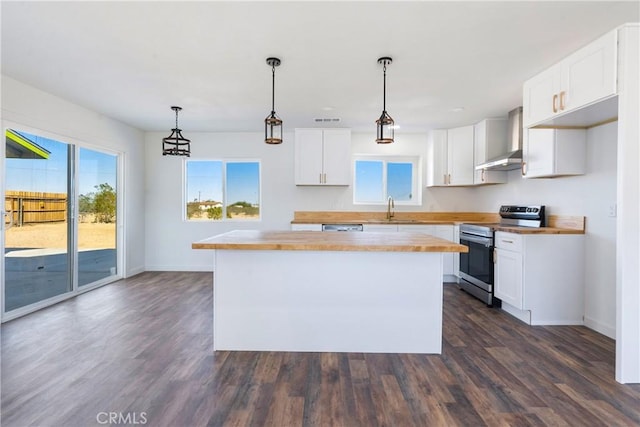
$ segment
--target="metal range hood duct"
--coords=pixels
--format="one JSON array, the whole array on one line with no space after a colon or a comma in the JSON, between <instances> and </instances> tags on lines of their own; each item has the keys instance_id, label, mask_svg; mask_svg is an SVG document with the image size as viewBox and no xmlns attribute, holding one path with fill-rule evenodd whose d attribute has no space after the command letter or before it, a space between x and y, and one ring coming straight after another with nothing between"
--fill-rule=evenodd
<instances>
[{"instance_id":1,"label":"metal range hood duct","mask_svg":"<svg viewBox=\"0 0 640 427\"><path fill-rule=\"evenodd\" d=\"M508 151L502 155L492 158L483 164L476 166L475 170L484 170L503 171L517 169L521 168L522 160L523 116L523 110L521 106L509 112L508 121Z\"/></svg>"}]
</instances>

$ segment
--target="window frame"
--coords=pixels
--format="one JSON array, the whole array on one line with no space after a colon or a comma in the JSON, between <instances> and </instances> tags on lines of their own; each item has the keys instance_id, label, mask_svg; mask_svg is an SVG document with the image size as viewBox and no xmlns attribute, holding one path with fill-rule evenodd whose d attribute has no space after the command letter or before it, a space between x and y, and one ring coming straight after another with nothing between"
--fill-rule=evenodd
<instances>
[{"instance_id":1,"label":"window frame","mask_svg":"<svg viewBox=\"0 0 640 427\"><path fill-rule=\"evenodd\" d=\"M192 158L184 159L183 164L182 178L183 182L182 207L181 206L183 222L194 223L204 223L208 224L215 223L240 222L242 223L253 222L258 222L262 221L262 189L263 185L262 178L262 163L261 159L251 158ZM189 162L222 162L222 217L220 220L210 219L201 219L197 220L189 219L187 215L188 191L188 180L187 174ZM258 202L259 210L257 218L242 219L238 218L227 218L227 210L228 206L227 197L227 163L258 163Z\"/></svg>"},{"instance_id":2,"label":"window frame","mask_svg":"<svg viewBox=\"0 0 640 427\"><path fill-rule=\"evenodd\" d=\"M358 154L353 156L353 204L362 206L365 205L378 206L387 204L388 196L388 178L387 174L388 168L388 163L408 163L412 164L412 199L408 201L398 200L393 199L396 206L418 206L422 205L422 158L418 155L391 155L369 154ZM356 178L357 174L356 166L358 161L377 161L382 162L382 184L383 200L379 201L360 201L356 200L357 188Z\"/></svg>"}]
</instances>

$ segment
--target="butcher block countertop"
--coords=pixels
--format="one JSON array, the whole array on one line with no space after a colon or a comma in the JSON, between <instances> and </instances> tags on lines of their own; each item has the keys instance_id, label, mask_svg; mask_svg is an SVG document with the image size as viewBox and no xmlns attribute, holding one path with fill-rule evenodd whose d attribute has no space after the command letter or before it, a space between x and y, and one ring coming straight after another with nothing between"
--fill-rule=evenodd
<instances>
[{"instance_id":1,"label":"butcher block countertop","mask_svg":"<svg viewBox=\"0 0 640 427\"><path fill-rule=\"evenodd\" d=\"M386 218L386 212L346 211L294 211L294 219L290 222L293 224L308 224L319 223L330 224L334 223L347 224L402 224L431 225L444 224L446 225L457 224L464 222L499 222L500 218L499 214L489 213L465 212L395 212L393 217L390 220Z\"/></svg>"},{"instance_id":2,"label":"butcher block countertop","mask_svg":"<svg viewBox=\"0 0 640 427\"><path fill-rule=\"evenodd\" d=\"M328 251L397 252L468 252L468 247L425 234L401 232L392 233L374 232L327 232L323 233L312 231L275 231L235 230L192 243L192 249L260 250Z\"/></svg>"},{"instance_id":3,"label":"butcher block countertop","mask_svg":"<svg viewBox=\"0 0 640 427\"><path fill-rule=\"evenodd\" d=\"M585 216L547 215L547 227L533 228L535 227L508 226L499 224L500 214L477 212L396 212L390 220L386 219L386 212L331 211L295 211L291 224L382 224L405 225L455 225L463 223L477 223L491 226L495 231L501 231L522 234L585 234Z\"/></svg>"}]
</instances>

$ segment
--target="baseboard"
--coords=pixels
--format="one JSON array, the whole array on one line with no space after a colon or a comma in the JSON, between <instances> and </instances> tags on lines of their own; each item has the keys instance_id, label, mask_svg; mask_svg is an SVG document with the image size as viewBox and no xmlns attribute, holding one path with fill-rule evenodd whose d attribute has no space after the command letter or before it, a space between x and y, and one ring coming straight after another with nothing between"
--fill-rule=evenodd
<instances>
[{"instance_id":1,"label":"baseboard","mask_svg":"<svg viewBox=\"0 0 640 427\"><path fill-rule=\"evenodd\" d=\"M615 327L610 326L602 323L592 318L585 316L584 319L584 325L589 328L593 330L610 338L615 340L616 336Z\"/></svg>"},{"instance_id":2,"label":"baseboard","mask_svg":"<svg viewBox=\"0 0 640 427\"><path fill-rule=\"evenodd\" d=\"M521 310L509 304L502 301L501 309L506 312L523 322L530 325L531 323L531 312L528 310Z\"/></svg>"},{"instance_id":3,"label":"baseboard","mask_svg":"<svg viewBox=\"0 0 640 427\"><path fill-rule=\"evenodd\" d=\"M140 274L144 272L145 270L144 266L140 266L126 270L125 278L129 278L138 274Z\"/></svg>"},{"instance_id":4,"label":"baseboard","mask_svg":"<svg viewBox=\"0 0 640 427\"><path fill-rule=\"evenodd\" d=\"M188 272L213 272L213 264L208 265L150 265L146 266L145 271L175 271L179 272L183 271Z\"/></svg>"}]
</instances>

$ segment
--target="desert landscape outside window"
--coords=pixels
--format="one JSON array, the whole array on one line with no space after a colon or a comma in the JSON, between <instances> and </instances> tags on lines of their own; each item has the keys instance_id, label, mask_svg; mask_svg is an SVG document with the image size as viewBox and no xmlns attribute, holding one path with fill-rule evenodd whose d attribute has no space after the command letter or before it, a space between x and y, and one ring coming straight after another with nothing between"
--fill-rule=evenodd
<instances>
[{"instance_id":1,"label":"desert landscape outside window","mask_svg":"<svg viewBox=\"0 0 640 427\"><path fill-rule=\"evenodd\" d=\"M261 179L260 174L260 162L252 160L187 160L185 167L185 218L189 221L260 220Z\"/></svg>"},{"instance_id":2,"label":"desert landscape outside window","mask_svg":"<svg viewBox=\"0 0 640 427\"><path fill-rule=\"evenodd\" d=\"M4 281L5 313L42 303L77 291L78 287L96 283L117 274L117 250L116 245L117 155L99 152L15 129L5 129L6 152L4 164L5 184Z\"/></svg>"}]
</instances>

